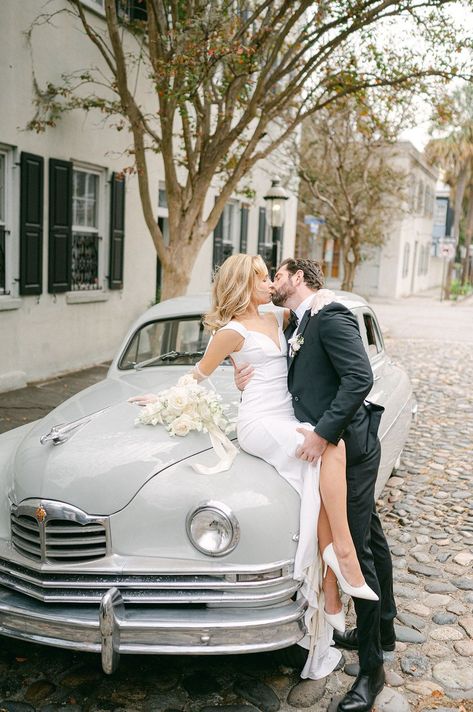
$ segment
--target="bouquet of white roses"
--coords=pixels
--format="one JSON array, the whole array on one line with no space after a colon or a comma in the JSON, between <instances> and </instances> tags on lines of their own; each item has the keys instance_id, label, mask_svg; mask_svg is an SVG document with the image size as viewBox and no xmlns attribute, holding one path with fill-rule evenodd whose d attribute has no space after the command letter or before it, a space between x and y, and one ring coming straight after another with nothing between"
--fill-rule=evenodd
<instances>
[{"instance_id":1,"label":"bouquet of white roses","mask_svg":"<svg viewBox=\"0 0 473 712\"><path fill-rule=\"evenodd\" d=\"M157 393L156 400L146 405L135 421L136 424L164 425L172 436L185 436L191 431L207 432L216 426L225 432L230 432L233 428L225 414L226 407L222 404L220 395L198 384L192 375L188 374L180 378L175 386Z\"/></svg>"}]
</instances>

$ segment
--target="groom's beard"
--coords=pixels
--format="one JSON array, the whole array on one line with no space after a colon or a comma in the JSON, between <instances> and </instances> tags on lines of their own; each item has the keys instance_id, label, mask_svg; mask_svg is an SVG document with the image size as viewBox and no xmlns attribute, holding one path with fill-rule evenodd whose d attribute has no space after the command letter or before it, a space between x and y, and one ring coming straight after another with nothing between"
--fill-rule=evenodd
<instances>
[{"instance_id":1,"label":"groom's beard","mask_svg":"<svg viewBox=\"0 0 473 712\"><path fill-rule=\"evenodd\" d=\"M277 289L274 290L271 296L272 301L275 306L284 306L288 298L289 298L294 294L295 290L290 284L286 284Z\"/></svg>"}]
</instances>

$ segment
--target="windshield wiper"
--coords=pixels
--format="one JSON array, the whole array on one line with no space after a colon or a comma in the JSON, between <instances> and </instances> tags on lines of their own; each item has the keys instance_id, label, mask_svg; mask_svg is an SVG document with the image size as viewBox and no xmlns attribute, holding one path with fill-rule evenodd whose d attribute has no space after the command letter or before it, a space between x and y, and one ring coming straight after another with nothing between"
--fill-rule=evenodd
<instances>
[{"instance_id":1,"label":"windshield wiper","mask_svg":"<svg viewBox=\"0 0 473 712\"><path fill-rule=\"evenodd\" d=\"M204 355L204 351L177 351L173 350L164 354L162 354L138 363L133 366L134 370L139 370L144 367L151 365L160 361L173 361L181 357L200 357Z\"/></svg>"}]
</instances>

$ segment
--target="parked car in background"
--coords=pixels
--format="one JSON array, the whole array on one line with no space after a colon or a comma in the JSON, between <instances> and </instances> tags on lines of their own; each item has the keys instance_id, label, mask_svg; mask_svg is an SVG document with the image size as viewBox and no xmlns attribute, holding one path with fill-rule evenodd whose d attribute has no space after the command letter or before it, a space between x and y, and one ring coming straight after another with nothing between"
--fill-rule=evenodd
<instances>
[{"instance_id":1,"label":"parked car in background","mask_svg":"<svg viewBox=\"0 0 473 712\"><path fill-rule=\"evenodd\" d=\"M241 452L226 473L199 475L189 466L194 463L212 464L216 459L207 434L194 432L183 438L171 438L165 428L135 425L137 406L128 403L128 397L169 387L202 356L209 338L200 321L209 304L207 295L177 298L151 307L134 323L113 360L106 379L70 398L43 419L0 435L0 634L71 649L101 653L104 671L113 672L122 653L227 654L273 650L290 646L303 638L305 600L296 598L298 583L291 578L299 524L299 498L290 485L262 460ZM407 437L415 403L407 374L389 359L375 314L363 298L341 292L338 297L355 313L373 369L374 383L369 399L385 407L380 428L382 455L377 488L378 494L398 459ZM211 383L236 413L239 398L230 364L224 364L212 375Z\"/></svg>"}]
</instances>

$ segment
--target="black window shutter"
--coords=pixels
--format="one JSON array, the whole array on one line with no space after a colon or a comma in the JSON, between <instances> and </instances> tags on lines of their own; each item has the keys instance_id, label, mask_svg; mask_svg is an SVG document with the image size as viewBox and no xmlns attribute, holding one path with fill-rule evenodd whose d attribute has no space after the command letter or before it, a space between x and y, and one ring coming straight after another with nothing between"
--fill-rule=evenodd
<instances>
[{"instance_id":1,"label":"black window shutter","mask_svg":"<svg viewBox=\"0 0 473 712\"><path fill-rule=\"evenodd\" d=\"M50 159L49 164L49 238L48 249L49 253L48 262L48 292L57 293L68 291L71 285L71 258L72 236L72 162L55 159Z\"/></svg>"},{"instance_id":2,"label":"black window shutter","mask_svg":"<svg viewBox=\"0 0 473 712\"><path fill-rule=\"evenodd\" d=\"M248 222L249 210L248 206L242 205L241 210L240 240L240 252L246 254L248 247Z\"/></svg>"},{"instance_id":3,"label":"black window shutter","mask_svg":"<svg viewBox=\"0 0 473 712\"><path fill-rule=\"evenodd\" d=\"M124 280L124 259L125 217L125 179L116 173L113 172L111 182L111 207L110 230L109 284L109 289L122 289Z\"/></svg>"},{"instance_id":4,"label":"black window shutter","mask_svg":"<svg viewBox=\"0 0 473 712\"><path fill-rule=\"evenodd\" d=\"M263 255L265 248L266 226L266 210L264 207L260 207L259 210L258 235L258 254Z\"/></svg>"},{"instance_id":5,"label":"black window shutter","mask_svg":"<svg viewBox=\"0 0 473 712\"><path fill-rule=\"evenodd\" d=\"M221 265L223 261L223 211L216 226L213 233L213 269Z\"/></svg>"},{"instance_id":6,"label":"black window shutter","mask_svg":"<svg viewBox=\"0 0 473 712\"><path fill-rule=\"evenodd\" d=\"M5 229L3 225L0 225L0 294L4 293L6 286L6 274L5 235Z\"/></svg>"},{"instance_id":7,"label":"black window shutter","mask_svg":"<svg viewBox=\"0 0 473 712\"><path fill-rule=\"evenodd\" d=\"M40 156L22 152L20 162L21 177L20 182L20 285L19 290L21 295L37 295L42 293L43 223L44 159Z\"/></svg>"}]
</instances>

